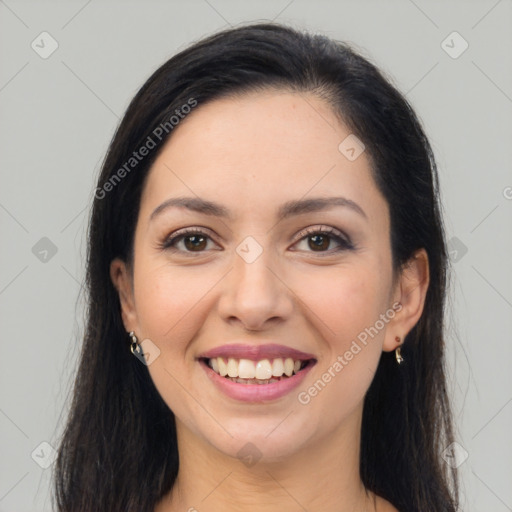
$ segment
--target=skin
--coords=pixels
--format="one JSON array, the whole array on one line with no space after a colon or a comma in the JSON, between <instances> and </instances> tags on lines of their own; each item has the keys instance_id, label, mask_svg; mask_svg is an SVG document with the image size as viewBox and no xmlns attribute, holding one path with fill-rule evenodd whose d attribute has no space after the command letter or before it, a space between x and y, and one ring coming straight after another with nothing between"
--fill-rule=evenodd
<instances>
[{"instance_id":1,"label":"skin","mask_svg":"<svg viewBox=\"0 0 512 512\"><path fill-rule=\"evenodd\" d=\"M392 270L388 205L373 181L366 152L350 162L337 148L350 133L322 99L315 96L272 90L201 104L177 127L151 169L143 192L135 236L133 269L117 258L111 265L111 278L119 293L125 330L135 332L139 340L151 339L161 354L147 367L158 391L175 415L180 459L179 475L172 491L157 505L156 512L186 511L215 512L234 510L242 512L321 510L325 512L390 511L397 510L383 499L370 493L367 503L359 473L359 447L363 400L375 372L382 352L395 349L421 316L428 284L428 260L424 249L417 252L402 273L394 276ZM298 389L271 403L243 403L223 395L210 381L196 358L207 350L233 341L250 344L278 343L314 354L318 362ZM307 405L299 402L296 395L312 386L362 332L399 301L403 307ZM277 208L289 200L340 195L359 204L366 216L341 206L280 219L276 217ZM171 206L150 221L151 212L167 199L182 196L198 197L219 203L232 212L232 219L223 219ZM199 227L208 238L200 244L193 236L175 243L175 252L159 247L173 232L186 227ZM339 242L328 236L314 245L315 228L334 228L350 238L356 249L336 251ZM235 250L248 235L254 238L264 251L253 263L247 263ZM255 465L247 467L236 453L250 441L262 455ZM302 231L311 226L309 236Z\"/></svg>"}]
</instances>

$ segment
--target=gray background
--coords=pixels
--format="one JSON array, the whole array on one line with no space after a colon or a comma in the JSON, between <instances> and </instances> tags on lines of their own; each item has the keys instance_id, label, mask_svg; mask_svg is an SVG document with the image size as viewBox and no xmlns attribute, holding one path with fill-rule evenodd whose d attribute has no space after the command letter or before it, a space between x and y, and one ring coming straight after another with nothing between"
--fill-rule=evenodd
<instances>
[{"instance_id":1,"label":"gray background","mask_svg":"<svg viewBox=\"0 0 512 512\"><path fill-rule=\"evenodd\" d=\"M0 0L0 134L1 156L0 220L1 226L0 309L2 356L0 360L0 511L50 511L51 448L43 442L55 445L64 419L62 412L76 364L83 327L83 303L78 298L84 273L85 231L97 173L111 136L130 99L153 70L188 43L222 28L243 22L271 19L314 30L354 44L386 71L415 107L431 139L439 165L447 233L452 253L454 271L448 315L448 366L455 407L459 445L447 463L460 464L464 511L500 512L512 510L512 371L512 288L512 182L510 142L512 138L512 4L510 0L457 2L408 0L378 2L281 0L251 2L220 0L121 2L94 1L37 2ZM58 43L58 49L45 59L40 54L50 50L52 42L45 30ZM465 41L470 45L458 58ZM449 36L455 30L463 37Z\"/></svg>"}]
</instances>

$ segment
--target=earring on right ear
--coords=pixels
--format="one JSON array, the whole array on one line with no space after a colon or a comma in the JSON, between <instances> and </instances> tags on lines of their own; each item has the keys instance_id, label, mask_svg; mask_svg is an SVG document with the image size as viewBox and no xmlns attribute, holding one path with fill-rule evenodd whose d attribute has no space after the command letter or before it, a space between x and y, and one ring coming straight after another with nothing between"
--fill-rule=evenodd
<instances>
[{"instance_id":1,"label":"earring on right ear","mask_svg":"<svg viewBox=\"0 0 512 512\"><path fill-rule=\"evenodd\" d=\"M401 355L401 348L399 345L395 350L395 354L396 360L399 366L404 360L404 359ZM401 338L398 336L396 336L395 339L396 342L399 343L401 342Z\"/></svg>"}]
</instances>

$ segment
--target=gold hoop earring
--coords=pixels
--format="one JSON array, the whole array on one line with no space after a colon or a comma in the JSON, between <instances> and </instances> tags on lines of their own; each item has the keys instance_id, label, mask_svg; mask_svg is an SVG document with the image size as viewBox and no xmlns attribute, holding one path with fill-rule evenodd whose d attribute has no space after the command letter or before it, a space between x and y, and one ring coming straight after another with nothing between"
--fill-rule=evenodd
<instances>
[{"instance_id":1,"label":"gold hoop earring","mask_svg":"<svg viewBox=\"0 0 512 512\"><path fill-rule=\"evenodd\" d=\"M401 354L401 346L398 346L395 350L395 357L398 364L399 365L403 363L404 359ZM401 340L399 336L397 336L396 335L395 340L398 344Z\"/></svg>"}]
</instances>

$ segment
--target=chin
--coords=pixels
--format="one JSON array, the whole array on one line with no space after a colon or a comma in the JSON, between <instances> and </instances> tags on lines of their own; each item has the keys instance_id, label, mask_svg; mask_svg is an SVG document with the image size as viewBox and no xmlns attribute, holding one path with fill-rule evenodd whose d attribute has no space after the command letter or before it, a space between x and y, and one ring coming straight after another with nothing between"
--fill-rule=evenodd
<instances>
[{"instance_id":1,"label":"chin","mask_svg":"<svg viewBox=\"0 0 512 512\"><path fill-rule=\"evenodd\" d=\"M254 418L245 422L237 420L236 425L225 422L226 429L234 437L230 437L227 433L214 439L206 437L209 444L224 454L238 460L249 468L256 464L274 464L284 462L292 458L307 441L307 433L303 427L292 431L289 424L287 429L283 426L288 420L283 421L283 417L271 419L267 417L256 426Z\"/></svg>"}]
</instances>

